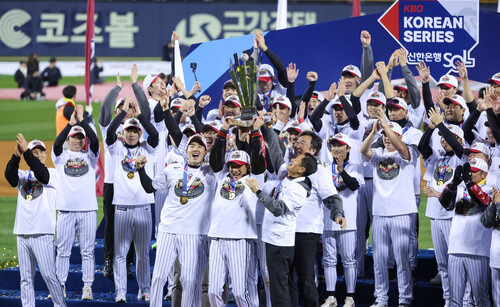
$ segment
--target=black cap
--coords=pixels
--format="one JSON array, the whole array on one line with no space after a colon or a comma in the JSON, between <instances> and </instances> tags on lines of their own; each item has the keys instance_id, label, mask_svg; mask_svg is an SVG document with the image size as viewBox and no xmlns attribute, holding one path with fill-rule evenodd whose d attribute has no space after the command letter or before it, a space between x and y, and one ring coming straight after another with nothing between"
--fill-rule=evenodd
<instances>
[{"instance_id":1,"label":"black cap","mask_svg":"<svg viewBox=\"0 0 500 307\"><path fill-rule=\"evenodd\" d=\"M56 61L56 57L54 56L50 58L50 62L55 62Z\"/></svg>"}]
</instances>

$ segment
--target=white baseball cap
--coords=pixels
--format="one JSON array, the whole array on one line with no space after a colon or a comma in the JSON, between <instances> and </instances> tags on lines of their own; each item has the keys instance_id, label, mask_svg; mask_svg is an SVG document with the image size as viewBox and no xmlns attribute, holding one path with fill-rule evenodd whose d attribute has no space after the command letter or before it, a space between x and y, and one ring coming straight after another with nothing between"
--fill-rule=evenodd
<instances>
[{"instance_id":1,"label":"white baseball cap","mask_svg":"<svg viewBox=\"0 0 500 307\"><path fill-rule=\"evenodd\" d=\"M235 163L239 165L251 164L250 163L250 157L245 151L239 150L238 150L231 152L231 153L230 157L227 163Z\"/></svg>"},{"instance_id":2,"label":"white baseball cap","mask_svg":"<svg viewBox=\"0 0 500 307\"><path fill-rule=\"evenodd\" d=\"M274 70L272 66L268 64L261 64L259 68L259 72L258 73L259 77L259 81L263 81L267 82L271 80L274 75Z\"/></svg>"},{"instance_id":3,"label":"white baseball cap","mask_svg":"<svg viewBox=\"0 0 500 307\"><path fill-rule=\"evenodd\" d=\"M32 140L32 141L28 143L28 149L31 150L35 149L36 148L40 148L46 151L46 147L44 143L42 141L38 140Z\"/></svg>"},{"instance_id":4,"label":"white baseball cap","mask_svg":"<svg viewBox=\"0 0 500 307\"><path fill-rule=\"evenodd\" d=\"M188 140L187 145L189 145L192 141L197 140L201 141L202 145L207 149L207 142L205 138L200 134L193 134Z\"/></svg>"},{"instance_id":5,"label":"white baseball cap","mask_svg":"<svg viewBox=\"0 0 500 307\"><path fill-rule=\"evenodd\" d=\"M125 121L123 130L126 130L131 127L135 127L136 128L140 131L142 131L142 127L140 123L137 119L133 118L130 118Z\"/></svg>"},{"instance_id":6,"label":"white baseball cap","mask_svg":"<svg viewBox=\"0 0 500 307\"><path fill-rule=\"evenodd\" d=\"M212 130L218 133L219 132L218 125L215 121L211 121L213 122L204 123L202 127L202 132L207 132L208 130Z\"/></svg>"},{"instance_id":7,"label":"white baseball cap","mask_svg":"<svg viewBox=\"0 0 500 307\"><path fill-rule=\"evenodd\" d=\"M484 160L476 158L473 158L469 163L471 167L470 168L472 172L482 171L484 172L488 172L488 166L486 162Z\"/></svg>"},{"instance_id":8,"label":"white baseball cap","mask_svg":"<svg viewBox=\"0 0 500 307\"><path fill-rule=\"evenodd\" d=\"M332 143L336 141L351 148L352 148L352 142L351 138L347 135L342 133L337 133L337 134L333 136L330 138L328 143L331 145Z\"/></svg>"},{"instance_id":9,"label":"white baseball cap","mask_svg":"<svg viewBox=\"0 0 500 307\"><path fill-rule=\"evenodd\" d=\"M388 125L395 134L396 132L396 134L401 136L402 134L402 128L398 123L394 122L388 122Z\"/></svg>"},{"instance_id":10,"label":"white baseball cap","mask_svg":"<svg viewBox=\"0 0 500 307\"><path fill-rule=\"evenodd\" d=\"M406 93L408 93L408 89L407 84L405 81L403 81L397 85L394 86L393 89L402 91Z\"/></svg>"},{"instance_id":11,"label":"white baseball cap","mask_svg":"<svg viewBox=\"0 0 500 307\"><path fill-rule=\"evenodd\" d=\"M462 108L467 108L467 106L464 98L461 96L457 94L452 95L452 96L444 98L443 101L444 104L448 104L452 103L458 105Z\"/></svg>"},{"instance_id":12,"label":"white baseball cap","mask_svg":"<svg viewBox=\"0 0 500 307\"><path fill-rule=\"evenodd\" d=\"M475 142L471 147L467 149L470 152L478 153L482 153L486 155L486 156L490 156L490 148L485 144L481 142Z\"/></svg>"},{"instance_id":13,"label":"white baseball cap","mask_svg":"<svg viewBox=\"0 0 500 307\"><path fill-rule=\"evenodd\" d=\"M114 109L115 111L125 102L126 98L124 97L119 99L115 102L115 106Z\"/></svg>"},{"instance_id":14,"label":"white baseball cap","mask_svg":"<svg viewBox=\"0 0 500 307\"><path fill-rule=\"evenodd\" d=\"M182 98L179 97L174 99L170 102L170 108L176 108L180 109L180 108L182 104L185 100L186 99Z\"/></svg>"},{"instance_id":15,"label":"white baseball cap","mask_svg":"<svg viewBox=\"0 0 500 307\"><path fill-rule=\"evenodd\" d=\"M291 103L288 97L284 96L280 96L276 98L273 103L273 108L275 104L279 104L286 108L291 109L292 107Z\"/></svg>"},{"instance_id":16,"label":"white baseball cap","mask_svg":"<svg viewBox=\"0 0 500 307\"><path fill-rule=\"evenodd\" d=\"M189 130L190 130L194 133L196 134L196 130L194 125L192 124L188 124L184 126L182 130L182 132L183 134L187 132Z\"/></svg>"},{"instance_id":17,"label":"white baseball cap","mask_svg":"<svg viewBox=\"0 0 500 307\"><path fill-rule=\"evenodd\" d=\"M388 106L392 105L393 106L399 109L401 109L408 110L408 106L404 99L397 97L393 97L393 98L387 101L386 104Z\"/></svg>"},{"instance_id":18,"label":"white baseball cap","mask_svg":"<svg viewBox=\"0 0 500 307\"><path fill-rule=\"evenodd\" d=\"M73 126L70 131L68 135L68 137L70 137L74 136L78 134L82 134L84 138L86 135L86 134L84 130L81 126Z\"/></svg>"},{"instance_id":19,"label":"white baseball cap","mask_svg":"<svg viewBox=\"0 0 500 307\"><path fill-rule=\"evenodd\" d=\"M493 78L488 79L487 83L490 84L496 84L500 85L500 73L496 73L496 74L491 77Z\"/></svg>"},{"instance_id":20,"label":"white baseball cap","mask_svg":"<svg viewBox=\"0 0 500 307\"><path fill-rule=\"evenodd\" d=\"M224 105L226 105L230 103L234 105L236 107L241 108L241 104L237 95L231 95L227 97L224 102Z\"/></svg>"},{"instance_id":21,"label":"white baseball cap","mask_svg":"<svg viewBox=\"0 0 500 307\"><path fill-rule=\"evenodd\" d=\"M449 88L454 87L458 87L458 82L457 78L451 75L443 75L439 80L439 81L436 86L443 85Z\"/></svg>"},{"instance_id":22,"label":"white baseball cap","mask_svg":"<svg viewBox=\"0 0 500 307\"><path fill-rule=\"evenodd\" d=\"M291 124L286 130L288 131L293 130L299 133L299 134L302 133L302 129L300 128L300 124L296 121L292 123Z\"/></svg>"},{"instance_id":23,"label":"white baseball cap","mask_svg":"<svg viewBox=\"0 0 500 307\"><path fill-rule=\"evenodd\" d=\"M458 126L457 125L449 124L450 125L446 125L446 129L447 128L455 135L462 139L464 138L464 133L462 129ZM441 135L440 131L438 134Z\"/></svg>"},{"instance_id":24,"label":"white baseball cap","mask_svg":"<svg viewBox=\"0 0 500 307\"><path fill-rule=\"evenodd\" d=\"M385 96L382 92L376 91L374 91L369 94L367 101L367 102L371 100L376 102L381 105L386 105L387 100Z\"/></svg>"},{"instance_id":25,"label":"white baseball cap","mask_svg":"<svg viewBox=\"0 0 500 307\"><path fill-rule=\"evenodd\" d=\"M311 97L311 98L315 98L321 102L324 100L324 96L321 92L315 91L314 91Z\"/></svg>"},{"instance_id":26,"label":"white baseball cap","mask_svg":"<svg viewBox=\"0 0 500 307\"><path fill-rule=\"evenodd\" d=\"M146 92L148 92L148 88L150 87L152 83L154 83L157 79L162 73L159 74L151 73L147 75L146 75L143 81L143 88L144 88Z\"/></svg>"},{"instance_id":27,"label":"white baseball cap","mask_svg":"<svg viewBox=\"0 0 500 307\"><path fill-rule=\"evenodd\" d=\"M361 73L358 67L353 65L348 65L344 67L341 73L342 76L347 73L351 75L351 76L360 77L361 77Z\"/></svg>"}]
</instances>

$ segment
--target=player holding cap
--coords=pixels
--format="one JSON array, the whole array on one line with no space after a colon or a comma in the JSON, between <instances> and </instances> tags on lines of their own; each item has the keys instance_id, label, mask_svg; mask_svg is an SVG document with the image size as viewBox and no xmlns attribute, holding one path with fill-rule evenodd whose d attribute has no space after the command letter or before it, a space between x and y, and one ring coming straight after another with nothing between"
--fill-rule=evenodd
<instances>
[{"instance_id":1,"label":"player holding cap","mask_svg":"<svg viewBox=\"0 0 500 307\"><path fill-rule=\"evenodd\" d=\"M356 243L356 218L358 203L357 204L359 187L364 183L362 165L349 160L350 153L353 141L345 134L340 133L331 137L329 141L330 150L335 162L325 167L331 172L332 180L342 199L344 212L347 226L345 229L334 223L330 217L331 211L324 206L324 214L323 251L323 261L327 295L327 299L321 307L335 307L337 304L335 293L337 278L337 254L341 255L347 291L347 295L344 303L344 307L355 306L354 300L356 280L356 261L355 257Z\"/></svg>"},{"instance_id":2,"label":"player holding cap","mask_svg":"<svg viewBox=\"0 0 500 307\"><path fill-rule=\"evenodd\" d=\"M399 306L409 306L413 297L412 280L410 268L409 245L411 226L411 219L410 214L417 213L416 201L413 191L415 167L417 157L414 150L410 150L402 140L402 128L397 123L385 121L385 114L379 113L378 120L369 136L363 142L360 153L374 166L373 179L374 190L373 203L373 249L375 284L375 292L376 302L371 306L376 307L387 306L389 285L388 266L389 249L392 245L397 266L399 298ZM371 148L374 137L380 126L383 130L383 141L385 148Z\"/></svg>"},{"instance_id":3,"label":"player holding cap","mask_svg":"<svg viewBox=\"0 0 500 307\"><path fill-rule=\"evenodd\" d=\"M255 255L254 241L257 237L256 220L255 222L257 199L256 195L244 185L244 181L249 178L256 178L261 187L264 183L264 173L266 169L265 152L261 152L261 137L259 129L264 123L263 117L257 117L254 121L251 136L251 155L244 151L238 150L231 152L228 161L225 165L221 162L225 160L226 152L226 143L225 132L229 127L228 120L225 120L220 133L216 139L210 155L210 164L218 181L215 197L212 207L210 228L208 234L211 239L209 259L209 296L211 306L225 306L222 296L224 286L229 274L231 279L232 292L238 306L255 306L259 304L256 284L251 284L247 282L250 273L249 266Z\"/></svg>"},{"instance_id":4,"label":"player holding cap","mask_svg":"<svg viewBox=\"0 0 500 307\"><path fill-rule=\"evenodd\" d=\"M151 178L143 169L147 161L145 157L139 157L137 162L142 186L147 193L152 193L158 190L168 190L168 195L162 213L158 237L157 257L155 263L151 287L151 306L162 306L163 288L176 258L178 258L181 268L180 280L182 287L182 306L191 306L201 294L201 282L207 261L208 249L207 233L210 223L207 218L210 214L213 195L217 181L210 166L203 163L207 147L204 137L196 133L187 142L187 161L183 164L175 163L169 165L151 181Z\"/></svg>"},{"instance_id":5,"label":"player holding cap","mask_svg":"<svg viewBox=\"0 0 500 307\"><path fill-rule=\"evenodd\" d=\"M5 176L10 185L18 189L18 194L15 223L13 232L17 237L17 245L20 275L21 302L23 306L35 306L35 291L34 286L35 266L37 263L41 274L49 290L54 306L66 306L63 295L63 291L56 275L54 238L56 222L56 188L59 183L59 175L56 170L45 166L47 155L46 148L43 142L35 139L28 144L22 134L18 134L15 151L5 170ZM18 170L22 154L30 170Z\"/></svg>"},{"instance_id":6,"label":"player holding cap","mask_svg":"<svg viewBox=\"0 0 500 307\"><path fill-rule=\"evenodd\" d=\"M123 110L112 121L107 132L106 145L111 154L114 165L114 174L115 190L113 201L115 208L115 243L114 276L116 296L115 302L126 302L126 292L127 286L125 258L133 239L136 250L136 273L139 286L138 300L149 300L150 280L149 245L152 227L151 205L154 201L153 196L145 193L141 187L139 177L137 173L137 157L142 154L154 160L156 147L158 143L158 134L155 128L141 112L137 106L133 106L133 115L139 119L131 118L124 123L124 142L117 140L116 131L121 122L126 115L129 108L129 97L124 102ZM147 142L140 142L143 128L149 135ZM148 173L153 174L153 164L147 168Z\"/></svg>"},{"instance_id":7,"label":"player holding cap","mask_svg":"<svg viewBox=\"0 0 500 307\"><path fill-rule=\"evenodd\" d=\"M83 119L83 105L78 105L72 115L69 122L55 140L52 155L52 159L60 175L60 184L58 188L58 201L56 207L58 211L57 222L57 251L56 266L58 278L64 289L68 274L71 250L76 235L79 239L82 262L82 277L84 285L82 295L82 300L92 300L92 284L94 280L95 265L94 250L98 206L95 191L96 182L95 171L99 154L99 144L97 136L94 131ZM85 150L86 135L88 137L90 150ZM66 140L69 149L63 150L63 145Z\"/></svg>"},{"instance_id":8,"label":"player holding cap","mask_svg":"<svg viewBox=\"0 0 500 307\"><path fill-rule=\"evenodd\" d=\"M448 272L450 283L450 292L451 298L450 307L461 306L466 286L466 281L470 280L474 300L478 306L491 306L489 298L488 266L490 254L490 248L492 231L481 224L481 216L491 201L490 196L492 189L486 182L488 167L484 161L479 159L474 159L456 168L452 182L444 189L440 197L441 204L447 210L455 210L450 231L448 255ZM458 185L463 181L466 188Z\"/></svg>"}]
</instances>

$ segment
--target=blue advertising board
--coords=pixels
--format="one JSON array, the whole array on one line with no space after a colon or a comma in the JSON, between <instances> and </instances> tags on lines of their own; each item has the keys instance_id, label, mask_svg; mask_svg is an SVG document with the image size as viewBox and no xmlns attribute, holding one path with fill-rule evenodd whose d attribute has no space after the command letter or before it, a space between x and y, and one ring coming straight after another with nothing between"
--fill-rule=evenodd
<instances>
[{"instance_id":1,"label":"blue advertising board","mask_svg":"<svg viewBox=\"0 0 500 307\"><path fill-rule=\"evenodd\" d=\"M267 31L275 28L276 16L276 3L228 3L168 2L156 3L152 2L142 3L97 2L95 6L95 39L97 56L140 57L161 57L164 45L169 42L172 31L176 30L180 37L184 54L191 44L249 34L256 28ZM86 2L52 2L2 1L0 8L0 56L27 56L31 51L43 56L84 56L84 47L86 23ZM288 8L288 26L293 27L344 18L351 15L352 6L347 3L297 4L289 3ZM390 5L384 4L366 6L364 12L379 12L384 10Z\"/></svg>"}]
</instances>

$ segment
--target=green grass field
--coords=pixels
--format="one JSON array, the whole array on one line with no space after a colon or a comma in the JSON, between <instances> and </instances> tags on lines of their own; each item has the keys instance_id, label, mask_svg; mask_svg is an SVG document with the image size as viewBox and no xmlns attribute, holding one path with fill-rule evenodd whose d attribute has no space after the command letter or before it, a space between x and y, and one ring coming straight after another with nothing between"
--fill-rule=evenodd
<instances>
[{"instance_id":1,"label":"green grass field","mask_svg":"<svg viewBox=\"0 0 500 307\"><path fill-rule=\"evenodd\" d=\"M7 100L0 100L0 108L2 116L0 123L0 140L14 140L18 132L22 132L28 140L35 138L43 140L55 140L55 125L54 123L55 111L54 107L55 101L29 101ZM16 201L16 197L0 197L0 268L7 264L12 265L17 260L14 258L17 254L16 247L16 238L12 233L13 226L15 215ZM419 248L426 249L433 247L431 239L430 222L429 218L425 218L425 213L427 198L422 193L421 198L422 202L419 208L420 227L419 232ZM4 76L0 75L0 88L9 88L16 86L11 76ZM83 83L83 77L77 77L73 78L63 78L65 84L72 84ZM93 114L95 122L97 123L98 111L101 104L93 104ZM102 198L99 198L98 222L102 217ZM115 81L110 79L111 82Z\"/></svg>"}]
</instances>

